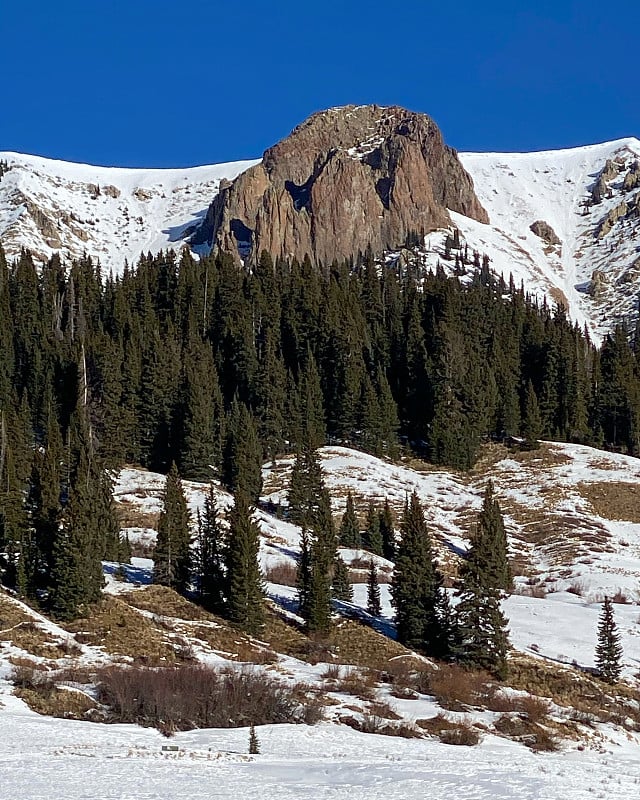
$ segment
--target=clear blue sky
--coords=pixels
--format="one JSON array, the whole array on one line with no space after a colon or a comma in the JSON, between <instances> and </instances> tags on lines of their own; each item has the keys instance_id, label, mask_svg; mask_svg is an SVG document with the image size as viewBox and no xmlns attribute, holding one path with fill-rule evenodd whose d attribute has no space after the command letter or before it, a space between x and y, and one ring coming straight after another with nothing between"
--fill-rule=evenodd
<instances>
[{"instance_id":1,"label":"clear blue sky","mask_svg":"<svg viewBox=\"0 0 640 800\"><path fill-rule=\"evenodd\" d=\"M400 104L430 114L443 130L447 142L461 150L525 150L569 146L640 134L639 48L640 2L570 2L542 0L535 2L459 2L420 0L289 2L249 0L192 0L185 3L141 0L46 0L0 0L0 150L15 150L71 160L131 166L181 166L257 157L314 110L350 103Z\"/></svg>"}]
</instances>

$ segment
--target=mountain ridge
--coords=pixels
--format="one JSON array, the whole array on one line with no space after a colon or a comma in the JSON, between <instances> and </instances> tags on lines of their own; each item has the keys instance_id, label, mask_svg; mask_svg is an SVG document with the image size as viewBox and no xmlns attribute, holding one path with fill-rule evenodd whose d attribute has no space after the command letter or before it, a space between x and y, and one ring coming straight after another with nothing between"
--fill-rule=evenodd
<instances>
[{"instance_id":1,"label":"mountain ridge","mask_svg":"<svg viewBox=\"0 0 640 800\"><path fill-rule=\"evenodd\" d=\"M425 267L434 268L440 262L452 275L455 271L445 258L447 237L457 228L466 249L489 255L491 269L507 279L511 276L542 301L563 303L574 321L588 328L597 341L619 321L631 326L637 312L637 296L640 285L640 193L635 182L640 156L640 140L629 137L578 147L520 153L458 152L459 162L473 180L475 194L488 214L489 222L475 220L452 209L444 209L435 230L428 234L418 256ZM26 246L41 263L57 252L66 260L87 254L101 262L102 268L120 274L126 261L135 262L142 253L187 246L199 257L211 249L202 231L212 204L232 181L263 164L261 159L176 169L100 167L2 151L0 158L9 167L0 178L0 240L9 258L14 258ZM531 232L533 223L545 223L560 241L554 245ZM603 190L595 203L592 194L598 184Z\"/></svg>"}]
</instances>

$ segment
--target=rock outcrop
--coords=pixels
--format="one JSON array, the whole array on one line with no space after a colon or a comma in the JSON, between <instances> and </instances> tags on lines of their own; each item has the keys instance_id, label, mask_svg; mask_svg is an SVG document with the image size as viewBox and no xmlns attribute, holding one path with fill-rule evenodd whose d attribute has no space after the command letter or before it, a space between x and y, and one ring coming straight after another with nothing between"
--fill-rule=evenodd
<instances>
[{"instance_id":1,"label":"rock outcrop","mask_svg":"<svg viewBox=\"0 0 640 800\"><path fill-rule=\"evenodd\" d=\"M475 195L472 179L461 165L454 150L445 145L437 125L427 116L396 107L348 106L314 114L280 142L265 152L262 162L243 173L231 183L223 184L203 223L190 240L195 244L210 243L214 248L228 251L251 265L265 249L274 257L304 257L307 253L317 264L350 257L371 248L376 253L402 246L410 233L424 233L450 224L447 208L486 223L489 217Z\"/></svg>"},{"instance_id":2,"label":"rock outcrop","mask_svg":"<svg viewBox=\"0 0 640 800\"><path fill-rule=\"evenodd\" d=\"M531 224L530 229L532 232L548 244L553 246L561 244L561 241L550 224L542 220L538 220Z\"/></svg>"}]
</instances>

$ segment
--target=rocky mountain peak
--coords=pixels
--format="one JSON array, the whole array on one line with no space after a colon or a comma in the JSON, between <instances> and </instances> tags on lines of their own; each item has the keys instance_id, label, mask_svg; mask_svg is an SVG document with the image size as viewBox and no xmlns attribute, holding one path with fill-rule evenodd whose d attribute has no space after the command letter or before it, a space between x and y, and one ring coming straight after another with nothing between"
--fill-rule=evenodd
<instances>
[{"instance_id":1,"label":"rocky mountain peak","mask_svg":"<svg viewBox=\"0 0 640 800\"><path fill-rule=\"evenodd\" d=\"M222 189L211 205L205 221L192 240L235 253L238 258L253 263L264 248L274 257L295 257L301 260L307 253L314 261L326 263L356 255L370 247L377 253L401 246L412 233L424 233L450 224L448 208L485 223L489 218L475 194L472 180L461 165L454 150L445 145L439 129L430 117L395 106L367 105L336 108L313 114L287 137L266 151L262 161Z\"/></svg>"}]
</instances>

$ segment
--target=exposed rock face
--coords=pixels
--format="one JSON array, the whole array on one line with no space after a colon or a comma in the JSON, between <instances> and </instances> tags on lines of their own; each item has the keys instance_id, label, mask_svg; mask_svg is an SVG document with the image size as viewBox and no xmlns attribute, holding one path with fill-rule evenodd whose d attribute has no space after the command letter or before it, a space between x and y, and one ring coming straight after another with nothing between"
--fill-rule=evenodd
<instances>
[{"instance_id":1,"label":"exposed rock face","mask_svg":"<svg viewBox=\"0 0 640 800\"><path fill-rule=\"evenodd\" d=\"M475 195L472 179L461 165L454 150L444 145L439 129L429 117L397 107L351 106L315 114L294 130L292 134L265 152L262 162L243 173L232 183L222 186L202 225L191 240L196 244L208 241L216 249L224 249L253 264L264 248L274 257L295 257L301 260L307 253L314 261L326 263L365 252L369 246L377 253L402 246L410 232L426 232L450 224L447 207L485 223L489 218Z\"/></svg>"},{"instance_id":2,"label":"exposed rock face","mask_svg":"<svg viewBox=\"0 0 640 800\"><path fill-rule=\"evenodd\" d=\"M544 241L551 245L557 245L561 244L561 241L551 226L546 222L542 220L538 220L531 224L530 229L532 232Z\"/></svg>"}]
</instances>

